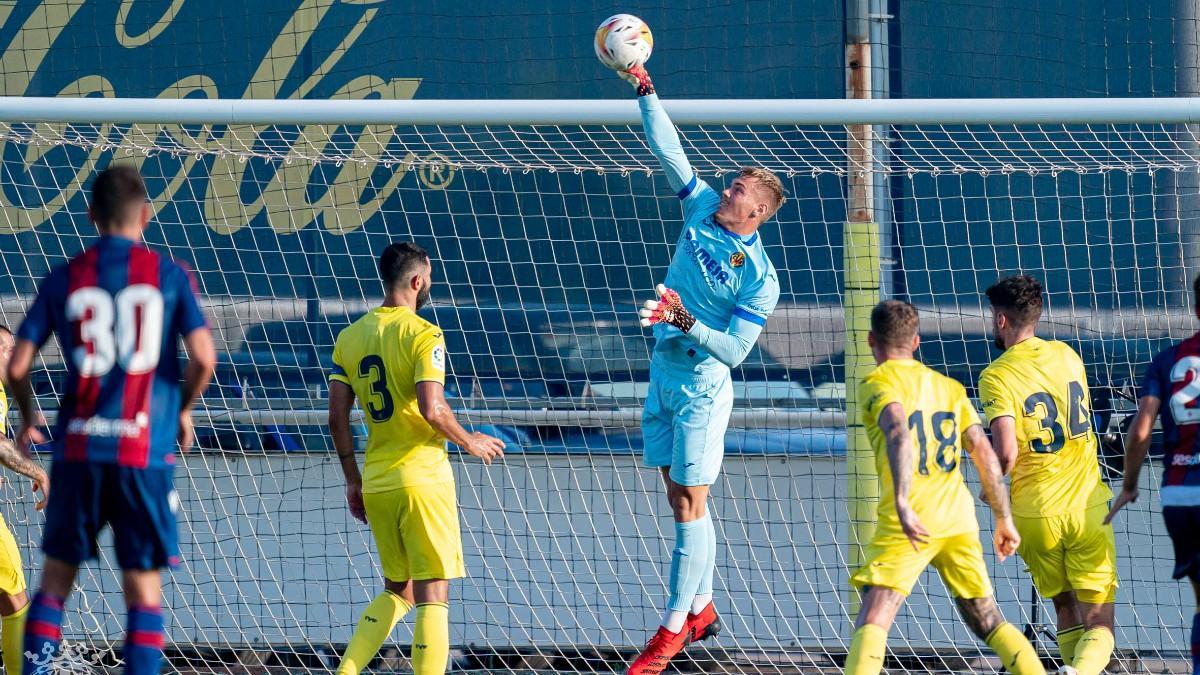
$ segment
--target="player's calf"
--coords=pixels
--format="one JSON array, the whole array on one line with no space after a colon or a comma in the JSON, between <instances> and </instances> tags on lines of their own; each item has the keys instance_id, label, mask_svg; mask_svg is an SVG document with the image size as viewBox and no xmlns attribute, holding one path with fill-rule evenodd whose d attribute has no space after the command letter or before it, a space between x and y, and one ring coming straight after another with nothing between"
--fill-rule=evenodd
<instances>
[{"instance_id":1,"label":"player's calf","mask_svg":"<svg viewBox=\"0 0 1200 675\"><path fill-rule=\"evenodd\" d=\"M973 633L987 644L1001 659L1006 670L1015 675L1045 675L1045 670L1035 649L1026 637L1014 626L1004 620L992 596L980 598L955 598L961 617Z\"/></svg>"}]
</instances>

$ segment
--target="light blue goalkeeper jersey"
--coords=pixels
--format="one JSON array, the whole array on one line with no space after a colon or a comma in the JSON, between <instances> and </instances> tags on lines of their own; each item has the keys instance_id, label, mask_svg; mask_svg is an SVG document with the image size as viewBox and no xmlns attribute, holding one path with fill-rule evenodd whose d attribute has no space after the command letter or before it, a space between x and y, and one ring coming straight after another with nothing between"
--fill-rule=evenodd
<instances>
[{"instance_id":1,"label":"light blue goalkeeper jersey","mask_svg":"<svg viewBox=\"0 0 1200 675\"><path fill-rule=\"evenodd\" d=\"M777 274L765 251L758 232L744 238L727 230L714 220L720 201L720 194L695 174L685 155L675 128L655 94L639 97L643 123L651 149L659 159L671 186L682 202L684 222L664 284L679 293L685 307L696 317L697 323L688 334L666 323L655 324L653 331L656 340L654 362L673 371L707 375L739 365L750 350L777 303L780 291Z\"/></svg>"}]
</instances>

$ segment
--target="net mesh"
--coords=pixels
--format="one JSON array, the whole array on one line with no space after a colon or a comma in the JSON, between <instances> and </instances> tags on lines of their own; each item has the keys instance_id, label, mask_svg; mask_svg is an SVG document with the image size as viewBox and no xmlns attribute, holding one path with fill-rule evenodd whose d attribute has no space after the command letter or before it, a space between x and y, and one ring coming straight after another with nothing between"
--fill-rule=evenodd
<instances>
[{"instance_id":1,"label":"net mesh","mask_svg":"<svg viewBox=\"0 0 1200 675\"><path fill-rule=\"evenodd\" d=\"M426 315L444 328L449 352L448 395L475 428L501 436L510 445L506 461L490 467L453 455L469 577L452 585L451 636L457 667L479 671L600 672L628 658L658 623L673 534L658 474L641 466L638 418L647 387L650 340L636 324L635 308L665 275L681 212L636 127L244 127L6 124L1 129L0 225L6 243L0 297L4 322L17 324L39 278L92 241L82 187L111 160L136 164L146 178L157 215L146 240L195 268L221 354L216 380L200 404L199 450L182 459L178 470L184 562L167 586L169 661L176 670L331 667L381 580L367 529L349 517L324 421L325 371L336 332L380 300L375 255L392 240L413 239L430 250L435 266L434 302ZM922 306L922 359L973 387L992 357L981 290L1001 275L1026 271L1044 280L1050 305L1042 334L1072 341L1088 365L1100 434L1118 429L1132 405L1121 396L1160 345L1193 331L1183 291L1197 231L1195 176L1200 159L1194 130L1158 125L1112 127L880 127L873 132L883 160L872 167L850 166L845 127L683 128L684 144L700 175L719 187L742 164L764 165L780 173L791 199L762 233L784 291L758 347L735 375L736 407L723 472L712 501L719 539L717 597L726 630L715 644L693 646L679 666L705 672L793 672L802 667L836 670L849 638L841 265L847 178L868 168L881 178L889 221L885 273L893 292ZM1116 525L1122 584L1116 619L1122 669L1180 665L1192 610L1184 589L1169 581L1171 548L1157 513L1157 471L1146 471L1142 498ZM906 604L889 642L899 670L992 669L994 664L956 618L943 584L928 572ZM125 613L108 545L69 609L65 635L90 655L120 644ZM1036 600L1020 562L994 563L988 564L1003 612L1017 626L1053 624L1053 608ZM9 485L11 523L35 567L41 522L14 482ZM61 358L50 345L35 379L42 406L52 412L62 375ZM412 625L402 623L377 666L403 669ZM1120 448L1105 445L1106 476L1118 476Z\"/></svg>"}]
</instances>

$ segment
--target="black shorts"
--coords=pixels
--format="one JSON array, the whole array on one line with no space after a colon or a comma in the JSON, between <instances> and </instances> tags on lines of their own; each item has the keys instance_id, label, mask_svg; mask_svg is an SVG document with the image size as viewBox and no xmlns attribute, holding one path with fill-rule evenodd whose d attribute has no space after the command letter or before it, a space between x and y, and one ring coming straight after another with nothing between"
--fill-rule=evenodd
<instances>
[{"instance_id":1,"label":"black shorts","mask_svg":"<svg viewBox=\"0 0 1200 675\"><path fill-rule=\"evenodd\" d=\"M1170 506L1162 508L1167 530L1172 540L1175 552L1175 565L1172 578L1179 579L1186 577L1200 584L1200 506Z\"/></svg>"}]
</instances>

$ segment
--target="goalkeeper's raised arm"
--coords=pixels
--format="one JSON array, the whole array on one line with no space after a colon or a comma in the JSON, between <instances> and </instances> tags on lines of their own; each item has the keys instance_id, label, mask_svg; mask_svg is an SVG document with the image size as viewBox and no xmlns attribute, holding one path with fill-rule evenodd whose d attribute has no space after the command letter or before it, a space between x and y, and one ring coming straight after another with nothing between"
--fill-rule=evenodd
<instances>
[{"instance_id":1,"label":"goalkeeper's raised arm","mask_svg":"<svg viewBox=\"0 0 1200 675\"><path fill-rule=\"evenodd\" d=\"M637 66L631 70L621 74L623 78L630 82L636 87L644 128L650 148L659 160L672 189L680 199L685 199L699 187L699 182L688 160L681 144L677 130L659 101L649 74L644 66Z\"/></svg>"}]
</instances>

